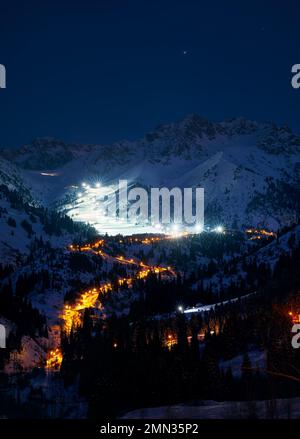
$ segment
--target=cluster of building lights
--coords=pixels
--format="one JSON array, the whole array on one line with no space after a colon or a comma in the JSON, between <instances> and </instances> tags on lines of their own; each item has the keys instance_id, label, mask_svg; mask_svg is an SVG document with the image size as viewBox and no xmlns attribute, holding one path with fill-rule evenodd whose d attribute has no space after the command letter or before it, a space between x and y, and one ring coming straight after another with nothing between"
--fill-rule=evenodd
<instances>
[{"instance_id":1,"label":"cluster of building lights","mask_svg":"<svg viewBox=\"0 0 300 439\"><path fill-rule=\"evenodd\" d=\"M251 235L250 238L250 240L261 240L262 238L266 238L271 237L276 238L277 236L277 234L276 233L272 231L268 231L264 229L260 229L250 228L251 229L246 229L245 232L246 234Z\"/></svg>"}]
</instances>

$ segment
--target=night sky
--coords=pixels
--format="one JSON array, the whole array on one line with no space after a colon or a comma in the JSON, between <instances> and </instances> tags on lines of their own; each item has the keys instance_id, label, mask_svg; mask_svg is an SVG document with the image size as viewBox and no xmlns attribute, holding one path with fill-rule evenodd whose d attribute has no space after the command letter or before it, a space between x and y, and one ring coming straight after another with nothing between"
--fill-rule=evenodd
<instances>
[{"instance_id":1,"label":"night sky","mask_svg":"<svg viewBox=\"0 0 300 439\"><path fill-rule=\"evenodd\" d=\"M172 122L194 112L212 120L243 116L258 120L270 120L280 123L288 123L295 131L300 132L300 91L291 87L291 65L300 62L300 7L296 1L258 1L127 0L74 0L28 1L0 0L0 63L5 65L7 70L7 90L0 89L0 145L4 147L17 147L37 137L50 136L73 142L94 143L110 142L124 138L135 139L162 123Z\"/></svg>"}]
</instances>

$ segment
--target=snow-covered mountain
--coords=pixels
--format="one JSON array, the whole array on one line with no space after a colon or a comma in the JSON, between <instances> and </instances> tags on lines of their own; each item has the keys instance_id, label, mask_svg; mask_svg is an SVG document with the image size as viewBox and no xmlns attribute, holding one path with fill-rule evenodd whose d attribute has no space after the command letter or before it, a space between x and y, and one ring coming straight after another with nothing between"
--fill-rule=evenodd
<instances>
[{"instance_id":1,"label":"snow-covered mountain","mask_svg":"<svg viewBox=\"0 0 300 439\"><path fill-rule=\"evenodd\" d=\"M130 183L147 186L190 187L200 186L205 188L205 220L207 224L215 224L221 222L228 227L241 228L247 226L264 226L274 229L293 222L299 216L300 206L299 200L300 184L300 136L295 134L286 126L277 126L271 123L259 123L240 118L229 120L219 123L211 122L196 115L191 115L178 122L160 126L152 132L145 135L142 139L132 142L122 141L109 145L70 145L54 139L38 139L31 144L14 151L2 151L2 155L18 172L22 179L24 188L29 189L35 199L48 206L70 206L70 202L75 201L80 185L84 181L92 185L99 181L104 185L115 184L120 179L127 179Z\"/></svg>"},{"instance_id":2,"label":"snow-covered mountain","mask_svg":"<svg viewBox=\"0 0 300 439\"><path fill-rule=\"evenodd\" d=\"M146 320L150 335L166 332L158 343L165 343L175 333L180 310L186 317L187 327L193 321L201 338L202 365L193 376L201 376L205 366L213 364L213 370L237 367L241 375L246 351L263 372L266 366L265 355L269 348L268 336L272 318L261 303L261 298L270 298L277 279L285 280L278 286L284 298L299 286L298 270L300 233L299 223L271 235L263 231L207 230L197 235L161 237L157 235L95 238L95 230L73 221L55 209L78 212L84 202L86 211L95 209L95 190L98 185L115 185L120 178L145 187L158 186L178 187L204 186L206 195L206 225L223 224L228 229L242 229L246 226L264 225L272 229L293 223L299 216L299 199L300 139L287 128L237 119L220 123L213 123L193 115L177 123L162 126L135 142L119 142L112 145L69 145L54 139L38 139L31 144L14 151L2 151L0 155L0 256L1 292L0 321L7 329L7 350L0 363L12 383L19 371L29 379L17 398L26 401L39 390L41 402L47 397L53 407L59 393L70 415L69 401L75 402L76 416L87 404L78 393L76 383L58 388L57 374L50 374L62 359L64 375L69 367L77 371L79 355L85 362L89 355L83 356L82 346L97 346L92 339L106 326L111 333L112 349L118 348L118 333L124 332L128 345L134 345ZM217 334L223 329L225 355L219 363L206 362L204 352L211 339L204 334ZM245 328L246 338L238 337L238 349L230 348L232 337L231 328L237 328L236 335ZM36 370L45 364L49 367L48 384L41 389L46 376ZM99 332L93 328L104 317L105 323ZM256 335L266 325L265 335L258 341ZM73 326L67 346L66 329ZM116 325L119 317L123 323L116 332ZM239 326L235 326L239 315L243 316ZM261 326L253 325L253 314ZM78 382L84 382L84 374L79 376ZM174 382L183 381L180 375ZM267 339L261 350L261 341ZM79 330L82 322L85 331Z\"/></svg>"}]
</instances>

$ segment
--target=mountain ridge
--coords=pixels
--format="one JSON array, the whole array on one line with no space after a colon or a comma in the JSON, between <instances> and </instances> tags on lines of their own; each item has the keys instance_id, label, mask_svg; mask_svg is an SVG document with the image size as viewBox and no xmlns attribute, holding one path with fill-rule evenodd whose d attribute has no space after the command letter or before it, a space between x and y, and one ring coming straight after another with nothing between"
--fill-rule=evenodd
<instances>
[{"instance_id":1,"label":"mountain ridge","mask_svg":"<svg viewBox=\"0 0 300 439\"><path fill-rule=\"evenodd\" d=\"M93 184L100 181L102 185L115 185L119 179L127 179L131 183L148 187L192 187L199 186L205 188L206 212L207 223L212 224L222 223L230 227L234 222L240 228L248 226L261 226L276 229L295 221L299 217L300 159L300 136L293 133L287 125L279 126L269 122L257 122L241 117L219 122L212 122L194 113L177 122L161 125L137 141L121 140L110 145L104 144L87 145L69 144L52 138L38 139L31 144L14 151L0 151L0 155L11 165L35 200L47 206L58 206L72 211L74 215L78 215L77 200L80 186L83 181Z\"/></svg>"}]
</instances>

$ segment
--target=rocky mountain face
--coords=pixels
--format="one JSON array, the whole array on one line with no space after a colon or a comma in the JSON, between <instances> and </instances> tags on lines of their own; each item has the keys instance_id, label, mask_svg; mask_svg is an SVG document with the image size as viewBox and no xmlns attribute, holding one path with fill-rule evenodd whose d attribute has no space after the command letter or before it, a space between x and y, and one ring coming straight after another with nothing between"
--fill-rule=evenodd
<instances>
[{"instance_id":1,"label":"rocky mountain face","mask_svg":"<svg viewBox=\"0 0 300 439\"><path fill-rule=\"evenodd\" d=\"M33 140L30 144L25 145L16 150L12 150L4 149L1 151L1 155L8 160L12 161L17 165L24 169L35 170L46 169L51 170L64 165L70 161L77 158L81 155L89 152L94 147L87 145L82 145L68 144L58 139L52 138L38 138Z\"/></svg>"}]
</instances>

